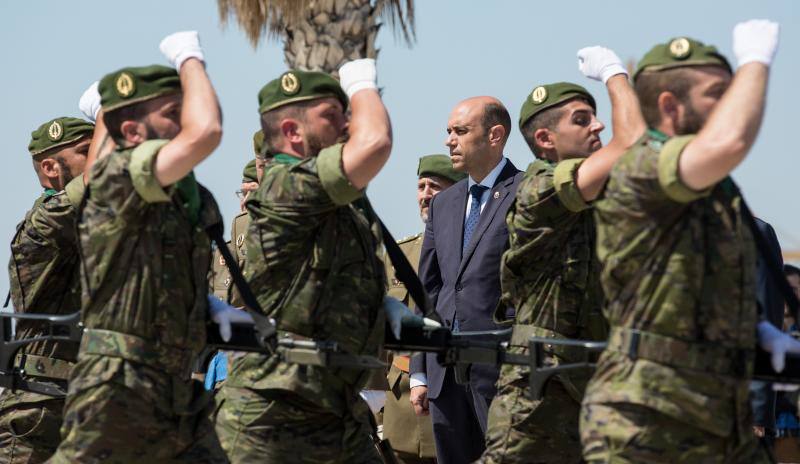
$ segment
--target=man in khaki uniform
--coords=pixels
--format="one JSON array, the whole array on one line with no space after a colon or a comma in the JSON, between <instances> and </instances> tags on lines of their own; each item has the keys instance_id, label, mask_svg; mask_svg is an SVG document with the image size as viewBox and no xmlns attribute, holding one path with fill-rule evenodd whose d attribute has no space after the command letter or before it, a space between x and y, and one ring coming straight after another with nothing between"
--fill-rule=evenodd
<instances>
[{"instance_id":1,"label":"man in khaki uniform","mask_svg":"<svg viewBox=\"0 0 800 464\"><path fill-rule=\"evenodd\" d=\"M383 425L384 438L388 439L400 461L406 463L435 463L435 452L432 426L429 414L417 416L410 401L409 356L394 355L387 376L389 389L386 393L386 401L384 406ZM465 173L455 171L448 155L437 154L420 157L418 168L417 199L423 223L427 221L428 208L432 197L466 177ZM410 307L414 304L404 284L396 278L394 269L387 254L384 259L389 286L388 295L397 299ZM423 232L400 240L398 244L416 272L418 267L423 238Z\"/></svg>"},{"instance_id":2,"label":"man in khaki uniform","mask_svg":"<svg viewBox=\"0 0 800 464\"><path fill-rule=\"evenodd\" d=\"M33 132L29 148L37 176L44 191L19 225L12 241L9 268L11 295L15 312L62 314L75 313L80 307L79 257L75 232L77 211L84 189L82 177L94 125L81 119L61 117L46 122ZM0 463L42 463L51 456L59 444L64 400L30 392L5 390L0 396ZM31 381L50 382L64 388L77 352L77 344L47 341L30 344L18 355L16 364ZM41 325L20 321L17 325L17 337L28 338L44 334Z\"/></svg>"}]
</instances>

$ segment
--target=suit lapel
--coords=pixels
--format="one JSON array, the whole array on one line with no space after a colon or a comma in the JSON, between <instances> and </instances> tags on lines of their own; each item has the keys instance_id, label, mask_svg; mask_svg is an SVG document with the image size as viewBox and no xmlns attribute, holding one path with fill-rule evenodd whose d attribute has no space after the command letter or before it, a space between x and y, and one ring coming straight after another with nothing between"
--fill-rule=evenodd
<instances>
[{"instance_id":1,"label":"suit lapel","mask_svg":"<svg viewBox=\"0 0 800 464\"><path fill-rule=\"evenodd\" d=\"M503 169L494 186L489 193L489 197L483 211L480 216L479 222L464 253L460 263L458 275L460 277L473 254L482 237L492 222L502 203L510 193L509 187L513 184L514 176L517 171L515 167L508 161Z\"/></svg>"},{"instance_id":2,"label":"suit lapel","mask_svg":"<svg viewBox=\"0 0 800 464\"><path fill-rule=\"evenodd\" d=\"M460 262L462 242L463 238L467 197L467 180L463 180L450 188L458 189L456 195L454 195L452 203L445 206L446 210L445 214L448 216L447 236L448 240L446 247L452 247L453 256L457 259L453 260L456 263Z\"/></svg>"}]
</instances>

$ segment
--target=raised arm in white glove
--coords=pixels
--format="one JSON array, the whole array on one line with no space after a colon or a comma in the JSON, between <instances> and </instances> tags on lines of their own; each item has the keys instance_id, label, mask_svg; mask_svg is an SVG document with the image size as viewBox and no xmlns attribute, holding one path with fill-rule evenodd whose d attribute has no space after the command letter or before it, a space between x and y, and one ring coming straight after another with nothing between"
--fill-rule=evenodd
<instances>
[{"instance_id":1,"label":"raised arm in white glove","mask_svg":"<svg viewBox=\"0 0 800 464\"><path fill-rule=\"evenodd\" d=\"M359 59L345 63L339 70L340 84L350 99L358 91L366 89L377 89L377 71L374 59Z\"/></svg>"},{"instance_id":2,"label":"raised arm in white glove","mask_svg":"<svg viewBox=\"0 0 800 464\"><path fill-rule=\"evenodd\" d=\"M577 53L579 70L587 77L591 79L601 81L605 84L611 77L620 74L628 75L628 74L620 59L613 50L600 46L593 46L580 49Z\"/></svg>"},{"instance_id":3,"label":"raised arm in white glove","mask_svg":"<svg viewBox=\"0 0 800 464\"><path fill-rule=\"evenodd\" d=\"M219 332L222 339L226 342L230 340L232 332L231 323L254 323L252 316L247 312L236 308L232 306L213 295L207 295L209 313L213 321L219 325Z\"/></svg>"},{"instance_id":4,"label":"raised arm in white glove","mask_svg":"<svg viewBox=\"0 0 800 464\"><path fill-rule=\"evenodd\" d=\"M204 56L201 48L197 31L184 31L174 33L169 35L162 40L159 46L160 50L170 63L176 70L180 71L181 66L188 58L195 58L204 63Z\"/></svg>"},{"instance_id":5,"label":"raised arm in white glove","mask_svg":"<svg viewBox=\"0 0 800 464\"><path fill-rule=\"evenodd\" d=\"M96 81L87 88L80 98L78 106L80 110L86 118L96 123L97 116L101 108L101 97L99 93L99 81Z\"/></svg>"},{"instance_id":6,"label":"raised arm in white glove","mask_svg":"<svg viewBox=\"0 0 800 464\"><path fill-rule=\"evenodd\" d=\"M800 354L800 342L792 337L788 334L783 332L767 321L761 321L758 325L758 343L764 350L771 353L771 360L772 366L776 372L780 373L784 369L786 353Z\"/></svg>"},{"instance_id":7,"label":"raised arm in white glove","mask_svg":"<svg viewBox=\"0 0 800 464\"><path fill-rule=\"evenodd\" d=\"M733 28L733 48L739 67L747 63L754 62L759 62L764 64L770 66L779 45L779 32L780 28L777 22L766 20L759 20L755 19L739 23Z\"/></svg>"}]
</instances>

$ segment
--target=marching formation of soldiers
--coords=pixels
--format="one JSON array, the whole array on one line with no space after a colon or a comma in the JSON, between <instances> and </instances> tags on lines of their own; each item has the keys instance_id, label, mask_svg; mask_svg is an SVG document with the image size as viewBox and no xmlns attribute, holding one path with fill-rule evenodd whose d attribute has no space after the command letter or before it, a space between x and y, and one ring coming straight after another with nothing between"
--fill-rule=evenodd
<instances>
[{"instance_id":1,"label":"marching formation of soldiers","mask_svg":"<svg viewBox=\"0 0 800 464\"><path fill-rule=\"evenodd\" d=\"M378 91L375 61L362 58L342 65L338 81L326 73L288 70L267 83L257 95L261 129L253 136L255 156L244 168L240 200L228 247L235 265L213 250L210 230L223 221L213 196L195 177L192 170L216 149L222 137L221 108L206 71L197 32L177 32L159 45L170 66L127 67L108 73L84 93L78 105L88 120L58 116L34 130L28 148L43 191L19 225L11 243L11 298L16 313L70 314L80 309L83 331L80 345L46 337L21 349L14 362L22 378L68 389L65 399L23 389L6 389L0 396L0 462L114 463L146 462L271 463L488 462L772 462L770 451L753 435L749 391L756 345L771 353L774 370L781 371L787 353L800 353L800 343L770 323L756 305L756 242L742 195L729 175L753 146L763 117L770 66L778 47L779 26L769 20L750 20L733 28L735 67L713 46L682 36L657 45L644 55L631 77L613 50L597 46L578 51L579 71L606 86L612 107L612 139L602 145L595 97L575 82L535 83L521 106L518 126L535 159L523 173L501 155L512 125L508 112L496 98L467 99L454 109L447 127L450 155L421 156L417 170L418 204L426 232L398 241L441 321L452 332L511 326L509 353L527 353L530 337L608 341L594 371L561 373L548 383L540 400L529 397L529 368L507 364L494 371L437 371L419 354L381 352L389 305L419 307L385 250L383 226L364 192L392 152L392 123ZM267 317L285 341L328 341L344 354L386 359L387 369L295 363L276 352L218 351L202 376L197 367L211 329L228 342L233 327ZM572 346L553 344L544 352L551 365L578 361L582 355ZM477 295L501 295L477 315L466 311L464 286ZM482 252L495 267L463 279L465 261ZM37 321L19 321L17 339L45 335ZM375 418L395 453L382 452ZM247 294L234 284L238 267L247 281ZM486 378L495 389L489 396L476 384ZM446 222L449 207L455 211L452 234ZM477 242L493 240L493 248L482 251Z\"/></svg>"}]
</instances>

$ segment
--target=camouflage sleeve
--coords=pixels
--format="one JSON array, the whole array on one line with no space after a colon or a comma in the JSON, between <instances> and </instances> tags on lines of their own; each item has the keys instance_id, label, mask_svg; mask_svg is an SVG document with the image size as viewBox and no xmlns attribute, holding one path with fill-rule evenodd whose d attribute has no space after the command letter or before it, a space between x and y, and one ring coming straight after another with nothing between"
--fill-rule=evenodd
<instances>
[{"instance_id":1,"label":"camouflage sleeve","mask_svg":"<svg viewBox=\"0 0 800 464\"><path fill-rule=\"evenodd\" d=\"M683 203L688 203L708 195L711 191L712 187L699 191L694 190L684 184L679 175L678 165L681 154L690 141L694 139L694 135L672 137L664 145L659 154L658 161L658 180L660 185L667 197L676 202Z\"/></svg>"},{"instance_id":2,"label":"camouflage sleeve","mask_svg":"<svg viewBox=\"0 0 800 464\"><path fill-rule=\"evenodd\" d=\"M576 158L562 161L556 166L553 175L553 181L556 192L562 204L569 210L577 213L589 207L581 195L575 181L575 174L585 159L583 158Z\"/></svg>"},{"instance_id":3,"label":"camouflage sleeve","mask_svg":"<svg viewBox=\"0 0 800 464\"><path fill-rule=\"evenodd\" d=\"M65 194L62 192L42 201L31 213L29 227L24 228L23 235L24 239L43 244L50 244L59 247L74 247L76 240L76 211Z\"/></svg>"},{"instance_id":4,"label":"camouflage sleeve","mask_svg":"<svg viewBox=\"0 0 800 464\"><path fill-rule=\"evenodd\" d=\"M355 188L349 181L344 173L342 164L343 144L336 144L321 151L317 158L317 167L320 181L323 188L333 203L339 206L348 204L362 196L363 192Z\"/></svg>"},{"instance_id":5,"label":"camouflage sleeve","mask_svg":"<svg viewBox=\"0 0 800 464\"><path fill-rule=\"evenodd\" d=\"M76 208L78 208L83 199L83 196L85 192L85 186L83 177L82 175L75 178L71 181L65 186L65 192L68 199L71 204Z\"/></svg>"},{"instance_id":6,"label":"camouflage sleeve","mask_svg":"<svg viewBox=\"0 0 800 464\"><path fill-rule=\"evenodd\" d=\"M546 257L546 253L530 253L531 248L543 249L551 246L560 247L564 246L561 241L551 239L556 235L570 228L566 222L573 218L573 212L565 206L555 184L553 167L542 162L535 162L528 170L519 186L514 207L510 210L507 218L512 249L520 251L520 256L536 256L537 260Z\"/></svg>"},{"instance_id":7,"label":"camouflage sleeve","mask_svg":"<svg viewBox=\"0 0 800 464\"><path fill-rule=\"evenodd\" d=\"M156 157L161 148L167 144L168 140L148 140L139 145L133 150L129 167L131 179L135 190L147 203L170 202L170 196L161 186L155 176L154 169L154 165Z\"/></svg>"}]
</instances>

